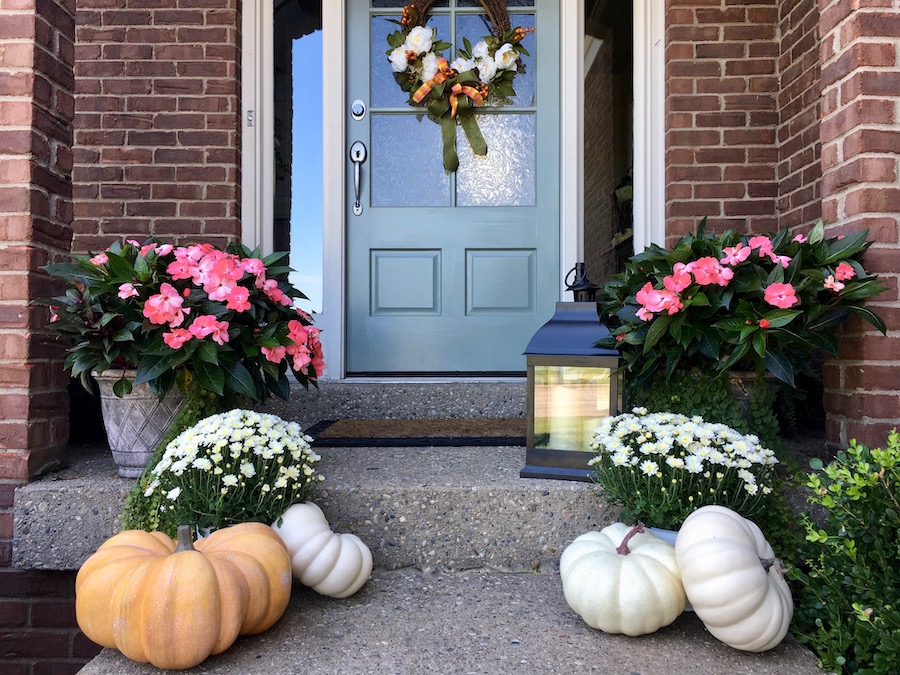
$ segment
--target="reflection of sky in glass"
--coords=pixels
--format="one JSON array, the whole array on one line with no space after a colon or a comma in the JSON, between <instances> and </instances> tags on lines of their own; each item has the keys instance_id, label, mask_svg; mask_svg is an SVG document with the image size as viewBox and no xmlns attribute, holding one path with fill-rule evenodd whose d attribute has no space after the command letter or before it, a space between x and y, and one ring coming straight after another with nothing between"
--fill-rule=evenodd
<instances>
[{"instance_id":1,"label":"reflection of sky in glass","mask_svg":"<svg viewBox=\"0 0 900 675\"><path fill-rule=\"evenodd\" d=\"M292 283L311 299L299 305L308 311L321 312L323 303L323 189L322 168L323 160L322 125L322 31L319 30L293 41L292 54L293 101L291 177L291 240L290 265L295 271L291 276Z\"/></svg>"}]
</instances>

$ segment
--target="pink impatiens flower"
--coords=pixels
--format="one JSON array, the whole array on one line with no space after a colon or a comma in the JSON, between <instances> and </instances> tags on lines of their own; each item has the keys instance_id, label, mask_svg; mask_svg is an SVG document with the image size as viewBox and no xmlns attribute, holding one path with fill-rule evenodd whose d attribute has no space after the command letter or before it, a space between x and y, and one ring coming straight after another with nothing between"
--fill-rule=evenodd
<instances>
[{"instance_id":1,"label":"pink impatiens flower","mask_svg":"<svg viewBox=\"0 0 900 675\"><path fill-rule=\"evenodd\" d=\"M239 313L249 310L251 308L251 304L249 301L249 290L241 286L235 286L226 297L226 307Z\"/></svg>"},{"instance_id":2,"label":"pink impatiens flower","mask_svg":"<svg viewBox=\"0 0 900 675\"><path fill-rule=\"evenodd\" d=\"M699 286L715 284L723 287L728 285L729 281L734 277L734 271L727 267L723 267L715 257L703 257L691 263L687 266Z\"/></svg>"},{"instance_id":3,"label":"pink impatiens flower","mask_svg":"<svg viewBox=\"0 0 900 675\"><path fill-rule=\"evenodd\" d=\"M171 275L173 280L182 280L191 278L192 274L192 263L187 258L183 257L174 261L167 266L166 272Z\"/></svg>"},{"instance_id":4,"label":"pink impatiens flower","mask_svg":"<svg viewBox=\"0 0 900 675\"><path fill-rule=\"evenodd\" d=\"M160 288L160 293L149 297L144 306L143 314L151 323L160 325L168 323L172 327L177 327L183 322L185 312L182 308L183 299L176 289L168 283L163 283Z\"/></svg>"},{"instance_id":5,"label":"pink impatiens flower","mask_svg":"<svg viewBox=\"0 0 900 675\"><path fill-rule=\"evenodd\" d=\"M130 297L134 297L139 295L134 284L130 283L124 283L119 286L118 293L118 297L122 299L126 299Z\"/></svg>"},{"instance_id":6,"label":"pink impatiens flower","mask_svg":"<svg viewBox=\"0 0 900 675\"><path fill-rule=\"evenodd\" d=\"M743 262L750 256L752 249L742 243L738 243L735 247L727 247L723 249L724 257L719 260L722 264L734 266Z\"/></svg>"},{"instance_id":7,"label":"pink impatiens flower","mask_svg":"<svg viewBox=\"0 0 900 675\"><path fill-rule=\"evenodd\" d=\"M773 283L766 287L764 293L764 300L769 304L782 309L787 309L800 302L799 298L796 297L795 290L791 284L783 283Z\"/></svg>"},{"instance_id":8,"label":"pink impatiens flower","mask_svg":"<svg viewBox=\"0 0 900 675\"><path fill-rule=\"evenodd\" d=\"M691 275L684 263L675 263L672 275L668 276L663 279L663 284L665 288L676 293L680 292L690 286L692 279Z\"/></svg>"},{"instance_id":9,"label":"pink impatiens flower","mask_svg":"<svg viewBox=\"0 0 900 675\"><path fill-rule=\"evenodd\" d=\"M273 279L268 279L264 280L259 276L256 281L256 287L262 290L265 295L273 302L289 307L292 303L290 296L284 294L282 290L278 286L278 282Z\"/></svg>"},{"instance_id":10,"label":"pink impatiens flower","mask_svg":"<svg viewBox=\"0 0 900 675\"><path fill-rule=\"evenodd\" d=\"M651 321L654 317L654 313L650 311L645 308L646 307L642 307L637 310L636 314L638 318L639 318L643 321Z\"/></svg>"},{"instance_id":11,"label":"pink impatiens flower","mask_svg":"<svg viewBox=\"0 0 900 675\"><path fill-rule=\"evenodd\" d=\"M677 313L684 306L679 297L676 293L668 289L662 290L654 289L651 283L647 282L643 288L636 295L637 301L642 305L645 312L638 315L644 320L650 320L645 317L647 312L655 313L665 311L670 315Z\"/></svg>"},{"instance_id":12,"label":"pink impatiens flower","mask_svg":"<svg viewBox=\"0 0 900 675\"><path fill-rule=\"evenodd\" d=\"M773 262L780 265L786 269L789 265L792 259L792 258L788 256L778 255L772 251L769 256Z\"/></svg>"},{"instance_id":13,"label":"pink impatiens flower","mask_svg":"<svg viewBox=\"0 0 900 675\"><path fill-rule=\"evenodd\" d=\"M838 264L834 275L837 280L842 281L849 280L856 276L856 271L852 266L845 262L842 262Z\"/></svg>"},{"instance_id":14,"label":"pink impatiens flower","mask_svg":"<svg viewBox=\"0 0 900 675\"><path fill-rule=\"evenodd\" d=\"M837 293L841 291L846 285L835 279L835 275L830 275L824 279L823 288L831 290Z\"/></svg>"},{"instance_id":15,"label":"pink impatiens flower","mask_svg":"<svg viewBox=\"0 0 900 675\"><path fill-rule=\"evenodd\" d=\"M759 257L763 257L770 256L773 251L773 246L769 237L763 235L750 238L747 245L752 249L759 249Z\"/></svg>"},{"instance_id":16,"label":"pink impatiens flower","mask_svg":"<svg viewBox=\"0 0 900 675\"><path fill-rule=\"evenodd\" d=\"M176 328L171 331L163 333L163 340L171 349L178 349L186 342L192 339L193 336L189 330L182 328Z\"/></svg>"},{"instance_id":17,"label":"pink impatiens flower","mask_svg":"<svg viewBox=\"0 0 900 675\"><path fill-rule=\"evenodd\" d=\"M280 363L285 357L286 353L286 349L283 345L275 348L262 347L261 350L267 360L273 363Z\"/></svg>"},{"instance_id":18,"label":"pink impatiens flower","mask_svg":"<svg viewBox=\"0 0 900 675\"><path fill-rule=\"evenodd\" d=\"M245 258L240 260L239 264L244 271L255 276L259 276L265 273L266 268L262 261L257 258Z\"/></svg>"},{"instance_id":19,"label":"pink impatiens flower","mask_svg":"<svg viewBox=\"0 0 900 675\"><path fill-rule=\"evenodd\" d=\"M193 336L200 339L210 335L217 344L222 345L229 340L229 336L227 331L229 326L228 322L222 321L218 321L214 315L202 315L195 318L188 329Z\"/></svg>"},{"instance_id":20,"label":"pink impatiens flower","mask_svg":"<svg viewBox=\"0 0 900 675\"><path fill-rule=\"evenodd\" d=\"M807 236L801 233L801 234L794 235L796 236L791 240L794 242L802 243L806 243L808 239Z\"/></svg>"},{"instance_id":21,"label":"pink impatiens flower","mask_svg":"<svg viewBox=\"0 0 900 675\"><path fill-rule=\"evenodd\" d=\"M89 259L92 264L99 266L108 263L108 257L106 253L100 253Z\"/></svg>"}]
</instances>

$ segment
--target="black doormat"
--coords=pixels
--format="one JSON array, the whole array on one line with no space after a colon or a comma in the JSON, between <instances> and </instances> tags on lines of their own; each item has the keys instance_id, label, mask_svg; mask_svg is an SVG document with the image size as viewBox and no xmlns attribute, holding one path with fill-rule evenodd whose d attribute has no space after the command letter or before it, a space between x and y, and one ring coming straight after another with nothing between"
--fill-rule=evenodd
<instances>
[{"instance_id":1,"label":"black doormat","mask_svg":"<svg viewBox=\"0 0 900 675\"><path fill-rule=\"evenodd\" d=\"M475 446L524 446L526 442L526 420L521 418L431 419L347 419L323 420L306 429L306 433L314 438L313 447L424 447L439 446L452 447Z\"/></svg>"}]
</instances>

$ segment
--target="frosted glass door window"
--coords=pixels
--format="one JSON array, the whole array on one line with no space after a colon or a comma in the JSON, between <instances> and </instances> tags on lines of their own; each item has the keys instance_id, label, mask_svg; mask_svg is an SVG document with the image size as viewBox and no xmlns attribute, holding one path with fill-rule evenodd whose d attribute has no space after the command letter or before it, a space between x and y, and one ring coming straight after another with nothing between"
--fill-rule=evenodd
<instances>
[{"instance_id":1,"label":"frosted glass door window","mask_svg":"<svg viewBox=\"0 0 900 675\"><path fill-rule=\"evenodd\" d=\"M535 114L478 115L478 124L486 140L489 150L486 157L476 157L465 142L458 143L460 166L457 175L457 206L533 206L535 202L536 159L535 154Z\"/></svg>"},{"instance_id":2,"label":"frosted glass door window","mask_svg":"<svg viewBox=\"0 0 900 675\"><path fill-rule=\"evenodd\" d=\"M439 127L423 115L381 114L372 117L372 207L407 206L451 206L450 176L444 171L442 161L442 147ZM403 147L415 148L414 156L402 151Z\"/></svg>"}]
</instances>

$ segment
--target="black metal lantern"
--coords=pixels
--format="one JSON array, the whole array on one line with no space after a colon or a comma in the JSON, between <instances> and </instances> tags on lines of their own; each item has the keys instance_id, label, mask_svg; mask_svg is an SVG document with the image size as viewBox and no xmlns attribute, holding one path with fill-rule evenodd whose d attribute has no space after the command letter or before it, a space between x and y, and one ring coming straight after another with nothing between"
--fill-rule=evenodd
<instances>
[{"instance_id":1,"label":"black metal lantern","mask_svg":"<svg viewBox=\"0 0 900 675\"><path fill-rule=\"evenodd\" d=\"M566 278L567 289L573 291L576 302L557 302L554 316L534 334L525 351L527 368L527 434L526 465L520 472L520 477L561 479L590 481L591 470L587 463L593 456L590 446L594 430L604 417L617 414L621 407L621 389L618 372L619 356L615 349L605 349L593 346L597 341L609 335L609 330L600 322L594 297L597 287L586 279L583 263L578 263ZM574 279L570 284L567 278L574 273Z\"/></svg>"}]
</instances>

